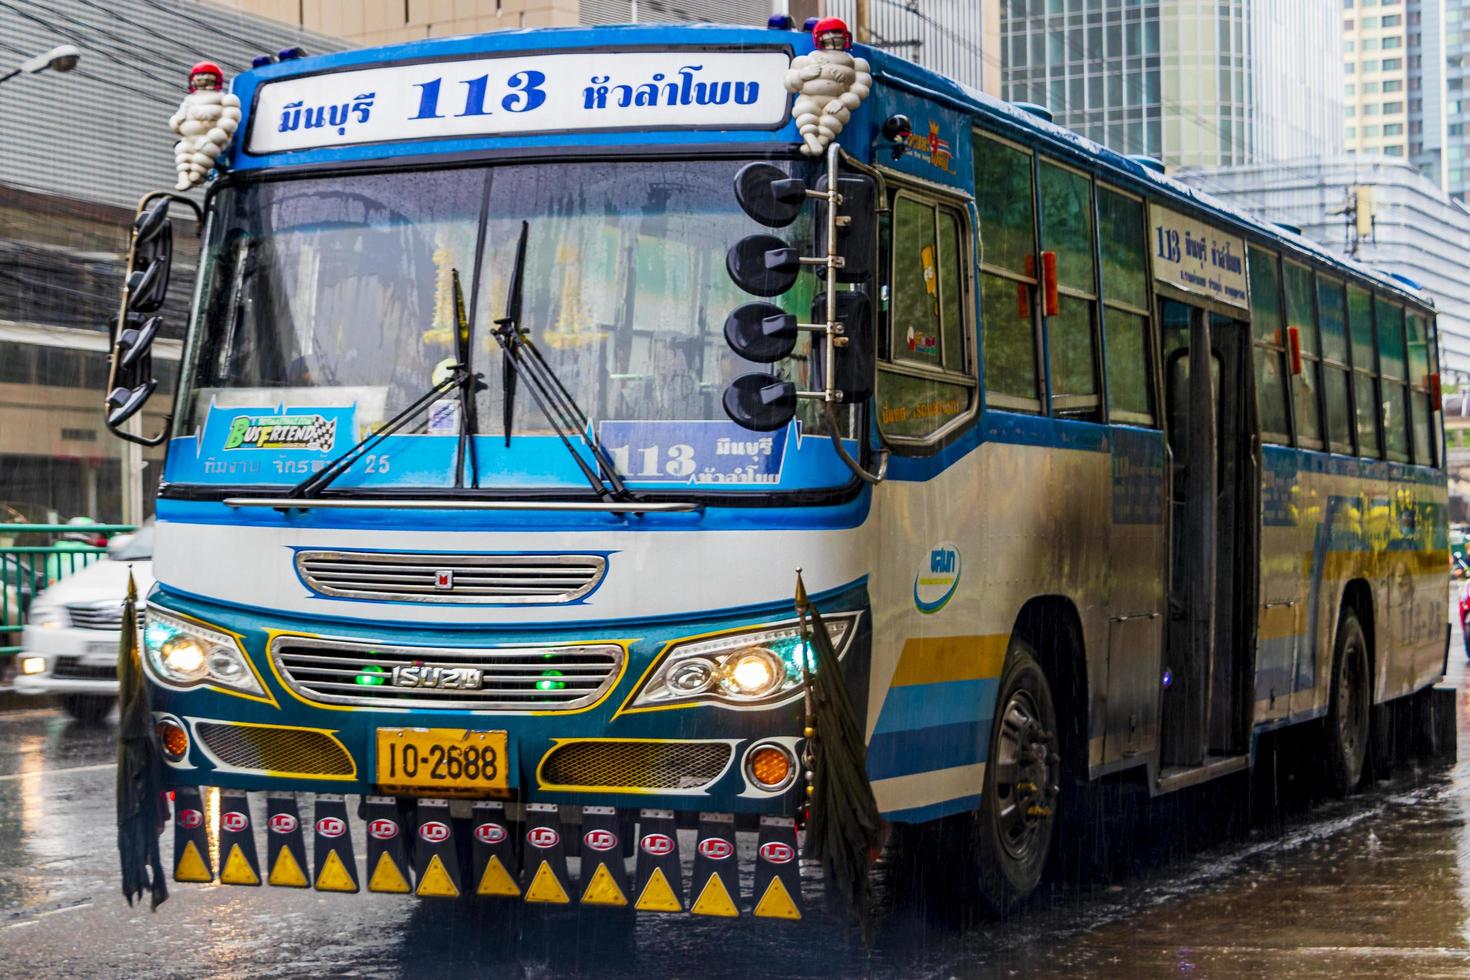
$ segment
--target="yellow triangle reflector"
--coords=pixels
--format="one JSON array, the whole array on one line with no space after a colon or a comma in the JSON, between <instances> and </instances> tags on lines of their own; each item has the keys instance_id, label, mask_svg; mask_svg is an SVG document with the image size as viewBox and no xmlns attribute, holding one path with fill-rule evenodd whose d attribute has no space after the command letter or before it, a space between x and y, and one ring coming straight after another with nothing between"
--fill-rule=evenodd
<instances>
[{"instance_id":1,"label":"yellow triangle reflector","mask_svg":"<svg viewBox=\"0 0 1470 980\"><path fill-rule=\"evenodd\" d=\"M174 880L181 882L188 882L207 883L212 881L213 877L200 852L194 841L189 840L177 861L174 871Z\"/></svg>"},{"instance_id":2,"label":"yellow triangle reflector","mask_svg":"<svg viewBox=\"0 0 1470 980\"><path fill-rule=\"evenodd\" d=\"M725 917L738 917L739 911L718 873L713 873L690 910L692 914Z\"/></svg>"},{"instance_id":3,"label":"yellow triangle reflector","mask_svg":"<svg viewBox=\"0 0 1470 980\"><path fill-rule=\"evenodd\" d=\"M379 860L369 880L368 887L370 892L409 894L412 890L404 874L388 852L384 851L380 855Z\"/></svg>"},{"instance_id":4,"label":"yellow triangle reflector","mask_svg":"<svg viewBox=\"0 0 1470 980\"><path fill-rule=\"evenodd\" d=\"M548 861L542 861L525 893L525 901L558 904L570 904L570 899L565 889L557 878Z\"/></svg>"},{"instance_id":5,"label":"yellow triangle reflector","mask_svg":"<svg viewBox=\"0 0 1470 980\"><path fill-rule=\"evenodd\" d=\"M629 902L605 864L598 864L595 873L584 891L581 900L582 904L591 905L625 907Z\"/></svg>"},{"instance_id":6,"label":"yellow triangle reflector","mask_svg":"<svg viewBox=\"0 0 1470 980\"><path fill-rule=\"evenodd\" d=\"M283 847L280 851L268 878L268 882L271 886L308 888L310 884L289 847Z\"/></svg>"},{"instance_id":7,"label":"yellow triangle reflector","mask_svg":"<svg viewBox=\"0 0 1470 980\"><path fill-rule=\"evenodd\" d=\"M315 881L315 888L322 891L345 892L355 892L359 889L336 851L332 850L328 854Z\"/></svg>"},{"instance_id":8,"label":"yellow triangle reflector","mask_svg":"<svg viewBox=\"0 0 1470 980\"><path fill-rule=\"evenodd\" d=\"M670 885L661 868L655 868L635 904L635 908L642 911L673 912L683 912L682 903Z\"/></svg>"},{"instance_id":9,"label":"yellow triangle reflector","mask_svg":"<svg viewBox=\"0 0 1470 980\"><path fill-rule=\"evenodd\" d=\"M415 894L424 897L444 897L455 898L460 894L439 855L434 854L420 879Z\"/></svg>"},{"instance_id":10,"label":"yellow triangle reflector","mask_svg":"<svg viewBox=\"0 0 1470 980\"><path fill-rule=\"evenodd\" d=\"M220 879L223 884L257 886L261 883L257 872L250 864L244 855L241 846L237 843L232 845L221 873Z\"/></svg>"},{"instance_id":11,"label":"yellow triangle reflector","mask_svg":"<svg viewBox=\"0 0 1470 980\"><path fill-rule=\"evenodd\" d=\"M802 915L779 876L772 878L767 890L756 905L753 914L758 917L766 917L793 920L799 920Z\"/></svg>"},{"instance_id":12,"label":"yellow triangle reflector","mask_svg":"<svg viewBox=\"0 0 1470 980\"><path fill-rule=\"evenodd\" d=\"M492 855L487 864L477 887L476 894L482 896L519 897L521 893L518 885L510 875L498 856Z\"/></svg>"}]
</instances>

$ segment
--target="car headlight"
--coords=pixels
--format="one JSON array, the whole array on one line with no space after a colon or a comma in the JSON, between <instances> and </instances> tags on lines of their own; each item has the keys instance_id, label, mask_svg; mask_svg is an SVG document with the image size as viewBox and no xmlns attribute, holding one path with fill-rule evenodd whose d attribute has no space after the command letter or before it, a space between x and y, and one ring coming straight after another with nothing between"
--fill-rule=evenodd
<instances>
[{"instance_id":1,"label":"car headlight","mask_svg":"<svg viewBox=\"0 0 1470 980\"><path fill-rule=\"evenodd\" d=\"M155 678L167 686L185 688L203 684L214 685L259 695L264 693L235 637L149 607L145 612L144 648L148 665Z\"/></svg>"},{"instance_id":2,"label":"car headlight","mask_svg":"<svg viewBox=\"0 0 1470 980\"><path fill-rule=\"evenodd\" d=\"M69 616L63 606L51 606L33 605L29 610L26 618L28 625L41 628L52 629L61 628L69 625Z\"/></svg>"},{"instance_id":3,"label":"car headlight","mask_svg":"<svg viewBox=\"0 0 1470 980\"><path fill-rule=\"evenodd\" d=\"M801 692L803 658L812 667L811 655L801 637L798 622L758 626L705 639L676 643L666 650L635 693L628 707L633 708L702 703L728 707L772 707L790 700ZM858 614L835 614L823 619L837 657L842 658L856 630Z\"/></svg>"}]
</instances>

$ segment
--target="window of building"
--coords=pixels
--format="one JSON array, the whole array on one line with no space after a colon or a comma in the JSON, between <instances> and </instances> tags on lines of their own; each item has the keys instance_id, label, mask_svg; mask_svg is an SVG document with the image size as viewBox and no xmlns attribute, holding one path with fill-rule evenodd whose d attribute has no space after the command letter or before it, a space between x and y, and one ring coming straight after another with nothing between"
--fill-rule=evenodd
<instances>
[{"instance_id":1,"label":"window of building","mask_svg":"<svg viewBox=\"0 0 1470 980\"><path fill-rule=\"evenodd\" d=\"M1334 452L1352 454L1354 421L1350 404L1347 317L1343 282L1319 276L1317 280L1317 305L1322 347L1322 381L1326 418L1326 426L1329 448Z\"/></svg>"},{"instance_id":2,"label":"window of building","mask_svg":"<svg viewBox=\"0 0 1470 980\"><path fill-rule=\"evenodd\" d=\"M1346 83L1344 87L1344 94L1349 96L1356 95L1356 86L1352 83Z\"/></svg>"},{"instance_id":3,"label":"window of building","mask_svg":"<svg viewBox=\"0 0 1470 980\"><path fill-rule=\"evenodd\" d=\"M1362 89L1363 94L1371 94L1379 92L1380 88L1380 83L1376 81L1363 82Z\"/></svg>"},{"instance_id":4,"label":"window of building","mask_svg":"<svg viewBox=\"0 0 1470 980\"><path fill-rule=\"evenodd\" d=\"M903 190L894 198L892 214L892 260L889 350L891 361L880 371L877 394L880 428L890 439L918 441L933 437L970 412L974 383L970 373L967 337L971 333L968 323L966 240L965 219L960 208Z\"/></svg>"},{"instance_id":5,"label":"window of building","mask_svg":"<svg viewBox=\"0 0 1470 980\"><path fill-rule=\"evenodd\" d=\"M1386 28L1400 26L1402 23L1402 16L1397 14L1382 16L1381 25Z\"/></svg>"},{"instance_id":6,"label":"window of building","mask_svg":"<svg viewBox=\"0 0 1470 980\"><path fill-rule=\"evenodd\" d=\"M1041 410L1035 313L1037 284L1033 164L1031 152L979 133L974 136L976 205L981 223L981 284L982 348L986 404L992 407L1036 412Z\"/></svg>"},{"instance_id":7,"label":"window of building","mask_svg":"<svg viewBox=\"0 0 1470 980\"><path fill-rule=\"evenodd\" d=\"M37 347L32 345L14 342L0 342L0 383L9 383L32 384L35 378L35 362Z\"/></svg>"},{"instance_id":8,"label":"window of building","mask_svg":"<svg viewBox=\"0 0 1470 980\"><path fill-rule=\"evenodd\" d=\"M1385 93L1393 93L1403 91L1403 80L1389 79L1382 82L1382 91ZM1369 91L1365 85L1364 92ZM1375 84L1374 91L1378 90Z\"/></svg>"},{"instance_id":9,"label":"window of building","mask_svg":"<svg viewBox=\"0 0 1470 980\"><path fill-rule=\"evenodd\" d=\"M1362 51L1375 51L1379 49L1379 40L1376 38L1364 38L1362 42ZM1351 41L1346 43L1351 45ZM1349 46L1348 50L1352 50Z\"/></svg>"},{"instance_id":10,"label":"window of building","mask_svg":"<svg viewBox=\"0 0 1470 980\"><path fill-rule=\"evenodd\" d=\"M1400 100L1395 101L1387 101L1383 103L1382 112L1385 115L1395 115L1404 111L1404 102Z\"/></svg>"},{"instance_id":11,"label":"window of building","mask_svg":"<svg viewBox=\"0 0 1470 980\"><path fill-rule=\"evenodd\" d=\"M1399 36L1387 36L1382 39L1382 49L1389 50L1400 49L1403 45L1403 39Z\"/></svg>"},{"instance_id":12,"label":"window of building","mask_svg":"<svg viewBox=\"0 0 1470 980\"><path fill-rule=\"evenodd\" d=\"M1310 448L1323 448L1319 401L1320 379L1320 350L1314 312L1312 274L1306 267L1287 262L1283 264L1286 305L1286 319L1289 343L1293 329L1301 353L1302 371L1291 380L1292 398L1298 446Z\"/></svg>"},{"instance_id":13,"label":"window of building","mask_svg":"<svg viewBox=\"0 0 1470 980\"><path fill-rule=\"evenodd\" d=\"M1350 140L1355 138L1356 132L1355 127L1347 126L1344 130L1345 139L1346 138Z\"/></svg>"},{"instance_id":14,"label":"window of building","mask_svg":"<svg viewBox=\"0 0 1470 980\"><path fill-rule=\"evenodd\" d=\"M1382 152L1388 156L1404 156L1404 146L1401 144L1390 144L1383 147Z\"/></svg>"},{"instance_id":15,"label":"window of building","mask_svg":"<svg viewBox=\"0 0 1470 980\"><path fill-rule=\"evenodd\" d=\"M1376 116L1380 114L1380 106L1376 103L1371 103L1363 105L1362 109L1362 114L1365 116Z\"/></svg>"},{"instance_id":16,"label":"window of building","mask_svg":"<svg viewBox=\"0 0 1470 980\"><path fill-rule=\"evenodd\" d=\"M1410 448L1407 412L1408 400L1406 387L1407 365L1404 336L1404 308L1379 295L1375 303L1379 361L1381 372L1381 418L1385 449L1389 459L1408 462L1410 458Z\"/></svg>"},{"instance_id":17,"label":"window of building","mask_svg":"<svg viewBox=\"0 0 1470 980\"><path fill-rule=\"evenodd\" d=\"M1353 370L1352 389L1359 455L1375 458L1382 456L1379 440L1377 362L1372 294L1354 285L1347 288L1351 361Z\"/></svg>"},{"instance_id":18,"label":"window of building","mask_svg":"<svg viewBox=\"0 0 1470 980\"><path fill-rule=\"evenodd\" d=\"M1147 234L1143 201L1102 186L1098 188L1099 231L1109 420L1142 425L1154 425L1150 360L1148 271L1146 258Z\"/></svg>"},{"instance_id":19,"label":"window of building","mask_svg":"<svg viewBox=\"0 0 1470 980\"><path fill-rule=\"evenodd\" d=\"M1382 61L1382 71L1394 71L1402 69L1403 65L1403 58L1387 58Z\"/></svg>"},{"instance_id":20,"label":"window of building","mask_svg":"<svg viewBox=\"0 0 1470 980\"><path fill-rule=\"evenodd\" d=\"M1053 414L1099 419L1101 411L1095 336L1096 300L1093 259L1093 211L1091 178L1045 159L1039 164L1039 186L1041 205L1041 249L1055 253L1060 306L1056 315L1045 318Z\"/></svg>"},{"instance_id":21,"label":"window of building","mask_svg":"<svg viewBox=\"0 0 1470 980\"><path fill-rule=\"evenodd\" d=\"M1262 438L1269 443L1290 444L1291 440L1286 395L1286 381L1284 335L1282 328L1281 297L1277 256L1252 246L1249 250L1249 278L1254 336L1255 383Z\"/></svg>"},{"instance_id":22,"label":"window of building","mask_svg":"<svg viewBox=\"0 0 1470 980\"><path fill-rule=\"evenodd\" d=\"M1403 124L1385 124L1383 127L1383 134L1385 137L1402 135L1404 131Z\"/></svg>"}]
</instances>

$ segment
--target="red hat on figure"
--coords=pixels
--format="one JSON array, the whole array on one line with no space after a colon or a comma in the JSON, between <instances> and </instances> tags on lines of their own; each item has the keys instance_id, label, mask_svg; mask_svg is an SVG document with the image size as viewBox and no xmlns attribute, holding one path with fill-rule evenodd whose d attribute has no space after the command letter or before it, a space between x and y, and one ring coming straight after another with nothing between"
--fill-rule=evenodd
<instances>
[{"instance_id":1,"label":"red hat on figure","mask_svg":"<svg viewBox=\"0 0 1470 980\"><path fill-rule=\"evenodd\" d=\"M814 43L820 48L823 34L838 32L844 36L844 49L850 48L852 41L852 35L844 21L835 17L827 17L817 21L813 28L812 35Z\"/></svg>"},{"instance_id":2,"label":"red hat on figure","mask_svg":"<svg viewBox=\"0 0 1470 980\"><path fill-rule=\"evenodd\" d=\"M193 66L189 73L189 91L196 91L195 78L200 75L209 74L214 75L218 83L222 84L224 76L219 66L211 62L201 61Z\"/></svg>"}]
</instances>

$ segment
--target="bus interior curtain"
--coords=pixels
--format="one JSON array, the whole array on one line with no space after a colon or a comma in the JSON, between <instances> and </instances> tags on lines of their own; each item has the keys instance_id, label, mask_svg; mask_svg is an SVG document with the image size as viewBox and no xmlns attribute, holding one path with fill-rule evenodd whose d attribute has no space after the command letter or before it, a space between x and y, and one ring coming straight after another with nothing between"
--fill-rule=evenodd
<instances>
[{"instance_id":1,"label":"bus interior curtain","mask_svg":"<svg viewBox=\"0 0 1470 980\"><path fill-rule=\"evenodd\" d=\"M117 836L124 895L130 906L146 892L150 892L150 910L154 910L169 897L160 851L159 837L168 819L168 805L163 785L161 756L155 741L147 687L143 675L138 639L137 590L130 569L121 625L118 664L120 721L116 782Z\"/></svg>"},{"instance_id":2,"label":"bus interior curtain","mask_svg":"<svg viewBox=\"0 0 1470 980\"><path fill-rule=\"evenodd\" d=\"M863 733L836 652L817 608L809 601L798 570L795 605L801 619L807 656L803 666L807 697L807 737L806 762L809 781L805 857L820 862L826 884L866 929L871 920L872 898L869 870L879 843L880 817L866 770L866 748Z\"/></svg>"}]
</instances>

